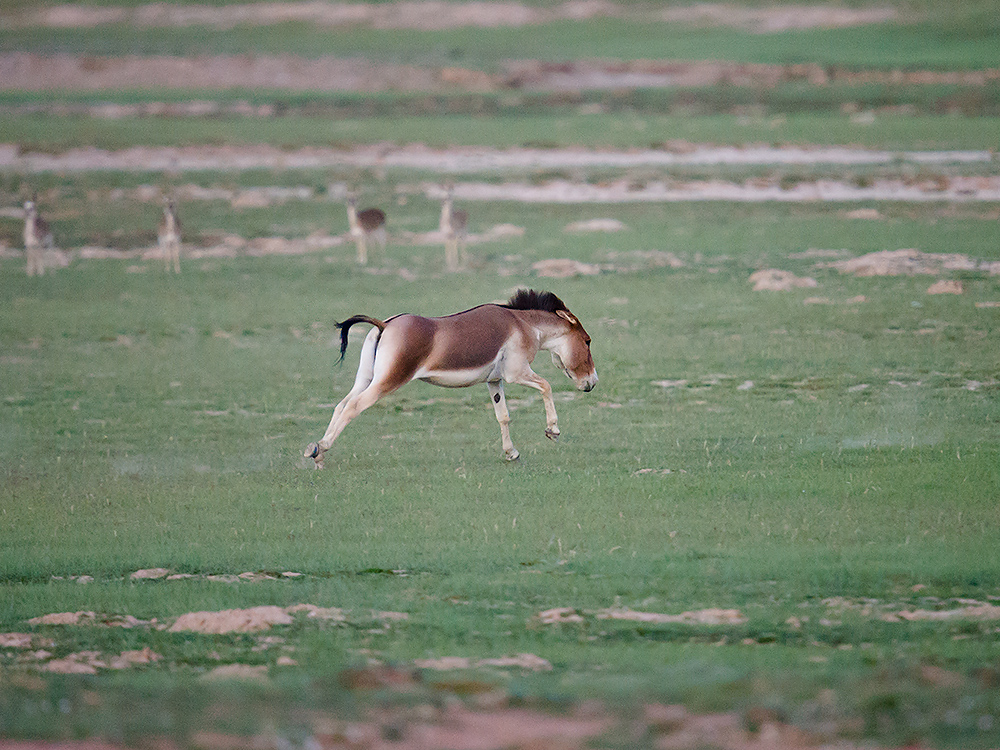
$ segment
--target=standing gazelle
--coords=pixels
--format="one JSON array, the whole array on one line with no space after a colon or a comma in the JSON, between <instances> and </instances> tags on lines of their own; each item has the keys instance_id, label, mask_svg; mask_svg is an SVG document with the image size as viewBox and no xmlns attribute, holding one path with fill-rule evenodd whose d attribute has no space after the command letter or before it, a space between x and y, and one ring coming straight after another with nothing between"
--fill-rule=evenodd
<instances>
[{"instance_id":1,"label":"standing gazelle","mask_svg":"<svg viewBox=\"0 0 1000 750\"><path fill-rule=\"evenodd\" d=\"M181 224L178 218L175 203L171 198L164 203L163 216L158 229L158 244L165 261L167 271L171 271L171 261L175 273L180 273Z\"/></svg>"},{"instance_id":2,"label":"standing gazelle","mask_svg":"<svg viewBox=\"0 0 1000 750\"><path fill-rule=\"evenodd\" d=\"M45 250L54 248L54 240L52 232L47 222L39 215L36 202L38 196L34 196L29 200L24 202L24 212L25 222L23 234L26 256L26 271L29 276L45 274Z\"/></svg>"},{"instance_id":3,"label":"standing gazelle","mask_svg":"<svg viewBox=\"0 0 1000 750\"><path fill-rule=\"evenodd\" d=\"M442 207L439 228L445 239L445 253L446 267L448 271L456 271L466 266L466 256L465 245L467 237L467 213L463 210L454 207L453 198L454 186L449 183L446 187L446 195Z\"/></svg>"},{"instance_id":4,"label":"standing gazelle","mask_svg":"<svg viewBox=\"0 0 1000 750\"><path fill-rule=\"evenodd\" d=\"M357 262L361 265L366 265L368 258L368 243L372 238L379 245L381 250L384 251L387 240L385 225L386 221L386 214L379 208L368 208L358 211L356 197L350 196L347 202L347 208L350 231L357 244Z\"/></svg>"}]
</instances>

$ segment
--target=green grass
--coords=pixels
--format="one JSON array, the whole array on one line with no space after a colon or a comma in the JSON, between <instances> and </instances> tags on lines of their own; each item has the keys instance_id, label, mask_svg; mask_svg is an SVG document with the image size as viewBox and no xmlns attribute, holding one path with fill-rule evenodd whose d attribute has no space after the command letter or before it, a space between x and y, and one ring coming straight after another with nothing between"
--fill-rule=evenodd
<instances>
[{"instance_id":1,"label":"green grass","mask_svg":"<svg viewBox=\"0 0 1000 750\"><path fill-rule=\"evenodd\" d=\"M748 117L733 115L673 115L647 116L628 114L582 115L568 114L472 119L467 116L405 116L392 119L333 119L296 116L264 120L229 116L209 119L103 120L86 117L11 116L6 119L6 136L26 153L57 151L85 146L116 150L132 146L255 145L264 142L283 148L336 147L392 142L397 144L422 143L437 147L480 145L485 142L499 148L523 146L548 147L581 146L595 148L661 147L675 140L728 145L760 144L795 145L827 144L892 149L994 149L997 144L997 118L944 115L878 115L873 122L856 122L847 116L803 115Z\"/></svg>"},{"instance_id":2,"label":"green grass","mask_svg":"<svg viewBox=\"0 0 1000 750\"><path fill-rule=\"evenodd\" d=\"M583 111L646 116L740 114L746 117L787 114L843 114L845 110L877 112L890 107L909 114L934 115L997 116L1000 85L851 83L835 82L818 86L795 80L764 87L727 85L646 88L544 92L518 91L463 93L368 93L256 89L188 90L183 88L87 91L0 91L0 101L15 113L59 105L63 111L118 103L122 106L212 101L220 110L208 117L217 118L235 105L270 106L277 117L296 115L350 119L396 118L416 115L492 117L577 115Z\"/></svg>"},{"instance_id":3,"label":"green grass","mask_svg":"<svg viewBox=\"0 0 1000 750\"><path fill-rule=\"evenodd\" d=\"M902 246L996 257L989 223L900 207L888 222L849 222L835 206L616 206L629 232L592 238L560 232L570 220L606 212L587 207L517 207L527 235L517 246L475 246L480 270L456 280L435 272L438 251L392 245L377 266L418 268L418 282L357 271L346 249L303 257L187 262L180 277L166 276L157 263L83 262L40 279L27 279L16 259L0 262L2 368L0 448L4 470L0 545L0 632L34 630L55 641L55 657L92 649L107 654L148 646L165 658L161 667L12 685L2 693L2 732L12 736L176 736L219 725L218 705L232 705L226 729L259 731L265 719L286 732L302 731L301 708L353 713L366 700L336 686L335 675L367 654L401 664L427 656L535 653L555 665L543 675L485 676L526 700L680 701L698 710L738 709L768 701L804 728L816 728L817 695L835 692L838 733L883 741L988 746L997 739L977 718L997 711L995 696L973 676L1000 660L991 622L886 622L851 611L832 615L825 598L872 599L883 609L951 607L1000 595L995 488L998 478L995 312L973 304L1000 294L995 279L967 274L965 296L927 297L928 278L851 279L786 256L810 247L847 248L851 254ZM349 389L360 344L353 338L345 365L337 368L333 322L356 312L443 314L503 296L519 283L555 289L591 331L601 382L592 394L579 394L540 357L537 368L556 387L563 439L547 442L538 398L511 386L517 465L504 462L485 388L451 391L413 383L363 414L330 450L325 473L303 468L299 452L325 428L331 404ZM344 607L357 624L337 629L303 622L279 630L301 667L274 667L279 651L250 636L191 636L152 629L30 628L23 620L50 612L85 610L168 621L184 612L299 602ZM505 254L597 260L603 252L672 249L687 261L685 268L554 281L496 274ZM589 612L613 606L672 613L708 607L738 607L748 622L732 626L647 625L596 620ZM155 565L191 575L296 570L300 579L259 583L129 582L130 572ZM753 293L745 277L762 264L817 275L820 289L782 294ZM213 688L194 679L218 663L266 664L274 677L267 687ZM583 626L538 627L533 616L556 605L583 610ZM407 622L374 630L363 621L369 609L407 612ZM433 206L415 201L396 211L401 221L434 220ZM97 212L80 208L60 228L84 236ZM948 688L929 684L920 675L927 664L959 675ZM32 669L8 649L0 665L23 682ZM511 206L476 205L475 221L499 221ZM803 305L811 293L842 301L864 293L865 304ZM24 707L67 701L55 723ZM663 388L655 381L684 379L687 386ZM207 219L191 207L193 233ZM96 580L86 586L65 578L87 574ZM85 201L85 182L66 189Z\"/></svg>"},{"instance_id":4,"label":"green grass","mask_svg":"<svg viewBox=\"0 0 1000 750\"><path fill-rule=\"evenodd\" d=\"M588 22L557 22L513 28L466 28L445 31L379 30L360 28L326 29L321 26L291 23L261 27L241 26L225 30L200 28L138 28L113 24L89 29L35 28L0 30L0 47L44 54L144 55L245 54L248 48L261 55L285 53L290 49L307 58L333 54L342 57L364 57L385 62L426 66L455 65L494 72L517 49L516 58L552 61L593 58L626 59L713 59L752 63L789 64L805 62L850 67L960 69L988 68L997 65L998 28L995 16L955 14L924 22L880 24L841 29L820 29L764 34L721 28L695 28L689 25L603 18Z\"/></svg>"},{"instance_id":5,"label":"green grass","mask_svg":"<svg viewBox=\"0 0 1000 750\"><path fill-rule=\"evenodd\" d=\"M852 279L795 254L818 248L853 255L902 247L1000 261L993 204L880 204L881 221L850 220L847 206L820 204L535 205L467 203L473 232L510 221L526 228L522 239L473 246L474 271L445 276L441 248L391 244L370 273L355 268L349 244L297 257L186 260L178 278L142 259L85 261L32 280L9 252L0 263L0 633L32 633L32 648L0 647L0 736L205 746L203 730L304 747L324 726L383 710L423 712L496 689L511 703L562 712L594 697L631 721L644 701L682 703L694 711L768 711L826 741L992 748L1000 744L996 620L885 620L901 610L948 610L1000 598L997 309L975 304L1000 300L998 278L963 271L964 295L927 296L930 276ZM669 142L846 145L901 149L996 148L997 88L784 86L762 91L725 86L692 90L441 96L165 91L3 93L3 106L207 99L281 105L282 117L133 118L117 120L4 112L4 139L26 152L96 147L265 144L291 148L419 141L434 145L657 147ZM995 4L907 5L912 24L769 35L619 21L431 33L325 32L290 25L252 30L0 30L3 50L91 54L359 54L381 61L497 70L514 48L519 58L682 58L950 70L997 66ZM334 322L355 313L440 315L507 296L517 285L556 290L588 327L601 380L595 392L581 395L541 356L535 366L555 387L562 437L548 442L540 402L532 390L508 388L519 463L505 463L485 387L452 391L412 383L357 418L327 454L327 471L314 473L301 456L353 381L361 336L338 367ZM181 207L189 244L198 247L229 231L247 238L345 232L344 210L326 186L343 181L388 210L391 231L433 229L440 208L412 186L442 175L336 168L321 172L0 174L0 203L11 208L36 189L61 247L152 245L159 207L129 193L142 184L216 187L307 186L312 197L263 208L235 209L225 200L186 201ZM798 179L994 174L990 164L941 167L735 167L469 175L470 180ZM399 691L350 689L344 668L446 656L493 657L520 653L548 659L550 672L494 669L433 673ZM163 627L185 612L302 603L345 609L343 624L298 619L259 635L172 633ZM561 257L602 264L649 249L674 252L685 265L554 281L532 275L533 261ZM88 675L50 675L40 665L86 651L105 658L147 647L163 658L155 664ZM671 614L708 608L738 609L744 619L728 624L643 623L599 617L608 607ZM156 622L134 628L28 625L33 616L79 610ZM785 293L753 292L746 278L766 266L814 276L820 287ZM265 666L266 683L202 681L220 663ZM613 215L629 227L618 234L568 234L568 222ZM21 222L12 211L0 220L0 244L21 248ZM554 606L575 608L581 622L545 626L536 617ZM131 572L158 565L192 579L133 582ZM280 576L259 582L209 579L249 571ZM651 731L627 743L652 748L659 738ZM876 110L868 125L843 112ZM377 612L405 612L406 620L384 621Z\"/></svg>"}]
</instances>

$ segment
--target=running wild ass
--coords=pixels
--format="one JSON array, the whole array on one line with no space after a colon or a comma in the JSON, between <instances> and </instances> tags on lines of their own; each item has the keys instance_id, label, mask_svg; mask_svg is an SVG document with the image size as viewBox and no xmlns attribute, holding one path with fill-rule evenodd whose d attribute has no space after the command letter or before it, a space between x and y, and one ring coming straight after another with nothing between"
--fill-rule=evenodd
<instances>
[{"instance_id":1,"label":"running wild ass","mask_svg":"<svg viewBox=\"0 0 1000 750\"><path fill-rule=\"evenodd\" d=\"M533 372L530 366L539 350L549 350L553 361L582 391L589 392L599 382L590 351L591 339L579 321L554 293L520 290L505 304L487 304L445 317L433 318L402 314L383 321L363 315L354 316L337 325L341 332L341 360L347 348L349 328L360 322L374 326L364 340L360 363L353 388L335 409L323 438L307 447L304 456L314 459L315 469L324 468L324 455L350 421L381 398L414 379L445 387L465 387L485 382L492 399L506 458L512 461L519 457L510 437L509 416L504 394L503 382L533 387L541 393L546 415L546 436L554 440L560 435L551 387L547 381Z\"/></svg>"}]
</instances>

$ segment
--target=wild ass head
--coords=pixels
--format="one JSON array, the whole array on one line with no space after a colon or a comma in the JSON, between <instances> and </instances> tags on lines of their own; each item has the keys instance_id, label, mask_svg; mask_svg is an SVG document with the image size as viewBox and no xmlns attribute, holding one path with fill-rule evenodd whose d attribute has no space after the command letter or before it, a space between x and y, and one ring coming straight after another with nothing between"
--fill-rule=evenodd
<instances>
[{"instance_id":1,"label":"wild ass head","mask_svg":"<svg viewBox=\"0 0 1000 750\"><path fill-rule=\"evenodd\" d=\"M510 300L507 306L513 309L532 310L540 310L551 313L556 317L550 333L542 343L542 347L550 352L554 365L563 371L575 384L578 389L589 392L597 385L598 379L590 348L591 338L576 316L572 314L558 296L550 292L537 292L533 290L519 290Z\"/></svg>"}]
</instances>

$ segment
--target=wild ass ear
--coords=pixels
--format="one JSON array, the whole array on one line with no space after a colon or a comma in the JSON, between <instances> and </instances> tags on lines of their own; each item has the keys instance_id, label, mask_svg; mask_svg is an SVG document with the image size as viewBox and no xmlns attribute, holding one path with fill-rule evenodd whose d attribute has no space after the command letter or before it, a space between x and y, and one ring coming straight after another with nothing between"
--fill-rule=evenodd
<instances>
[{"instance_id":1,"label":"wild ass ear","mask_svg":"<svg viewBox=\"0 0 1000 750\"><path fill-rule=\"evenodd\" d=\"M558 316L563 318L572 325L575 326L579 324L578 320L568 311L563 309L555 311Z\"/></svg>"}]
</instances>

